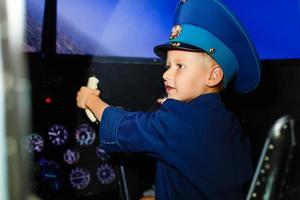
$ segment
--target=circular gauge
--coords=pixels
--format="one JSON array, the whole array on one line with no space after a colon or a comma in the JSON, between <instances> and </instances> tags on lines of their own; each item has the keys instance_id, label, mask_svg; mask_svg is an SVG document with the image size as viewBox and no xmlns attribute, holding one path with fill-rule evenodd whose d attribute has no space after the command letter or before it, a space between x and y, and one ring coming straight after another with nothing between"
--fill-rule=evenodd
<instances>
[{"instance_id":1,"label":"circular gauge","mask_svg":"<svg viewBox=\"0 0 300 200\"><path fill-rule=\"evenodd\" d=\"M28 152L32 153L33 152L41 152L43 150L44 146L44 142L43 138L38 134L34 133L29 135L26 137L26 147L28 151Z\"/></svg>"},{"instance_id":2,"label":"circular gauge","mask_svg":"<svg viewBox=\"0 0 300 200\"><path fill-rule=\"evenodd\" d=\"M76 189L81 189L86 188L90 181L90 175L88 171L78 167L74 169L72 169L70 175L70 182L72 187Z\"/></svg>"},{"instance_id":3,"label":"circular gauge","mask_svg":"<svg viewBox=\"0 0 300 200\"><path fill-rule=\"evenodd\" d=\"M66 128L62 125L56 124L49 128L48 133L49 138L52 143L52 144L57 145L61 145L65 144L65 143L68 138L69 133L68 132Z\"/></svg>"},{"instance_id":4,"label":"circular gauge","mask_svg":"<svg viewBox=\"0 0 300 200\"><path fill-rule=\"evenodd\" d=\"M98 157L99 158L103 161L107 161L110 157L110 155L106 153L107 152L99 147L96 148L96 153Z\"/></svg>"},{"instance_id":5,"label":"circular gauge","mask_svg":"<svg viewBox=\"0 0 300 200\"><path fill-rule=\"evenodd\" d=\"M67 149L64 154L63 157L64 157L64 161L68 164L73 164L79 160L79 152L75 150L69 149Z\"/></svg>"},{"instance_id":6,"label":"circular gauge","mask_svg":"<svg viewBox=\"0 0 300 200\"><path fill-rule=\"evenodd\" d=\"M97 168L97 176L99 180L102 184L109 184L113 182L115 180L116 176L114 169L108 164L103 164L98 167Z\"/></svg>"},{"instance_id":7,"label":"circular gauge","mask_svg":"<svg viewBox=\"0 0 300 200\"><path fill-rule=\"evenodd\" d=\"M83 145L87 146L92 144L94 142L96 135L94 129L89 126L90 125L85 124L81 124L76 130L75 134L76 140L79 144L83 146Z\"/></svg>"},{"instance_id":8,"label":"circular gauge","mask_svg":"<svg viewBox=\"0 0 300 200\"><path fill-rule=\"evenodd\" d=\"M58 191L60 188L62 184L61 178L60 167L61 169L60 165L55 162L50 160L41 159L37 162L39 170L39 175L40 177L44 183L50 184L50 186L54 191Z\"/></svg>"}]
</instances>

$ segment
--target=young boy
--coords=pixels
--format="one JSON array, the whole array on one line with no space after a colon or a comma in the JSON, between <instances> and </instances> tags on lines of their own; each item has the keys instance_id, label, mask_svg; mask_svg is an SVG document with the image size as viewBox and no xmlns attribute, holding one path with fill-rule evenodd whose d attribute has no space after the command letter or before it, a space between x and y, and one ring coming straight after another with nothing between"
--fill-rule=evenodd
<instances>
[{"instance_id":1,"label":"young boy","mask_svg":"<svg viewBox=\"0 0 300 200\"><path fill-rule=\"evenodd\" d=\"M155 53L166 60L167 69L163 76L167 95L167 99L162 104L160 109L154 112L130 112L110 106L99 98L100 91L82 87L77 95L77 103L78 107L91 110L100 122L101 144L106 151L123 152L144 152L149 155L157 158L155 189L156 199L168 200L185 199L191 200L212 199L222 199L239 200L244 198L243 185L252 178L250 147L247 138L243 133L238 120L235 115L226 109L219 94L224 88L231 88L239 92L248 92L254 89L259 81L259 67L257 58L252 46L243 30L232 15L220 2L212 0L180 0L175 19L176 24L173 29L168 43L154 48Z\"/></svg>"}]
</instances>

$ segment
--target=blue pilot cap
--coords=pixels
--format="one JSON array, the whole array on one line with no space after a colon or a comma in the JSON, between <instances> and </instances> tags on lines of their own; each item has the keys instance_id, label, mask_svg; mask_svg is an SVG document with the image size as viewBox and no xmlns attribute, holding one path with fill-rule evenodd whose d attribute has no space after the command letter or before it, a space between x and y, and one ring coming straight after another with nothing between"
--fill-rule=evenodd
<instances>
[{"instance_id":1,"label":"blue pilot cap","mask_svg":"<svg viewBox=\"0 0 300 200\"><path fill-rule=\"evenodd\" d=\"M229 10L225 7L223 3L217 0L181 0L177 8L175 16L174 23L168 43L154 47L154 52L160 57L164 59L166 58L167 51L174 49L188 51L205 52L211 56L222 68L224 75L225 87L231 88L235 91L245 93L252 91L257 87L260 79L260 63L256 51L242 26Z\"/></svg>"}]
</instances>

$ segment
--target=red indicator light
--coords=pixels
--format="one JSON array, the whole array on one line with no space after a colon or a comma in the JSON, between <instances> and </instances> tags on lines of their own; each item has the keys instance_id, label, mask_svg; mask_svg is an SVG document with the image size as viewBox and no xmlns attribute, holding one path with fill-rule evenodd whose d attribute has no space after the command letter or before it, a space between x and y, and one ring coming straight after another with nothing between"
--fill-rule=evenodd
<instances>
[{"instance_id":1,"label":"red indicator light","mask_svg":"<svg viewBox=\"0 0 300 200\"><path fill-rule=\"evenodd\" d=\"M47 96L44 100L45 103L48 104L52 103L52 98L48 97Z\"/></svg>"}]
</instances>

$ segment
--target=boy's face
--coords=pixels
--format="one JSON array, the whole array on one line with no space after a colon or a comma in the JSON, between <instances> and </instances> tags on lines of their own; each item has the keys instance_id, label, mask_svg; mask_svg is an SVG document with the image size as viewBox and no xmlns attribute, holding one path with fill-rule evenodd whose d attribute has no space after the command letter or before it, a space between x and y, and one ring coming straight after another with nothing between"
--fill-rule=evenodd
<instances>
[{"instance_id":1,"label":"boy's face","mask_svg":"<svg viewBox=\"0 0 300 200\"><path fill-rule=\"evenodd\" d=\"M167 71L163 75L164 82L168 98L170 98L186 102L190 101L202 94L209 93L211 88L207 86L207 80L209 79L211 71L209 70L211 69L209 60L208 55L205 55L205 53L197 52L192 52L176 50L169 50L167 54L167 59L166 63Z\"/></svg>"}]
</instances>

